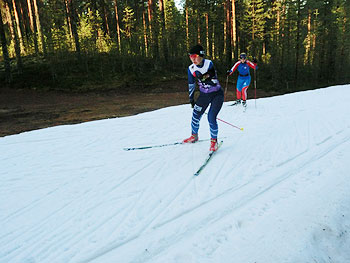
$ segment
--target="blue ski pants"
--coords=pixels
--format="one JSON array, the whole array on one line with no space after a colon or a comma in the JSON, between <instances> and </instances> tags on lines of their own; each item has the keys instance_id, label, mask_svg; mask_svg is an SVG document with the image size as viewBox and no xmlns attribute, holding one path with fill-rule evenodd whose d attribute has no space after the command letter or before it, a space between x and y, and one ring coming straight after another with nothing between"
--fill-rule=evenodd
<instances>
[{"instance_id":1,"label":"blue ski pants","mask_svg":"<svg viewBox=\"0 0 350 263\"><path fill-rule=\"evenodd\" d=\"M247 90L249 86L251 81L251 77L249 76L243 77L239 76L237 80L236 91L236 97L238 100L243 99L244 101L247 100Z\"/></svg>"},{"instance_id":2,"label":"blue ski pants","mask_svg":"<svg viewBox=\"0 0 350 263\"><path fill-rule=\"evenodd\" d=\"M201 118L204 113L210 104L208 115L208 119L210 131L211 138L216 139L218 134L218 128L217 119L216 119L219 112L220 111L224 101L224 94L222 89L218 90L218 91L210 93L203 93L201 92L195 104L192 117L191 126L192 130L192 134L198 134L200 123Z\"/></svg>"}]
</instances>

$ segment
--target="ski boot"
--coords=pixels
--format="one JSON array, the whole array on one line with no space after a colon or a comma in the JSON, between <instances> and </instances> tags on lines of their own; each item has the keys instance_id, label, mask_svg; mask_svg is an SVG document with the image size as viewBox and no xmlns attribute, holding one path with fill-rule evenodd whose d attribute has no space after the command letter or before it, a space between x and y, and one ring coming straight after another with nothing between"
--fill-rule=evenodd
<instances>
[{"instance_id":1,"label":"ski boot","mask_svg":"<svg viewBox=\"0 0 350 263\"><path fill-rule=\"evenodd\" d=\"M243 99L242 104L245 109L247 106L247 104L245 100L244 101Z\"/></svg>"},{"instance_id":2,"label":"ski boot","mask_svg":"<svg viewBox=\"0 0 350 263\"><path fill-rule=\"evenodd\" d=\"M198 141L198 134L193 134L188 138L183 140L183 143L196 143L194 142Z\"/></svg>"},{"instance_id":3,"label":"ski boot","mask_svg":"<svg viewBox=\"0 0 350 263\"><path fill-rule=\"evenodd\" d=\"M238 99L234 102L233 102L232 106L236 106L240 104L241 104L241 100L239 99Z\"/></svg>"},{"instance_id":4,"label":"ski boot","mask_svg":"<svg viewBox=\"0 0 350 263\"><path fill-rule=\"evenodd\" d=\"M213 152L217 150L218 148L218 146L217 139L215 139L211 138L211 143L209 151Z\"/></svg>"}]
</instances>

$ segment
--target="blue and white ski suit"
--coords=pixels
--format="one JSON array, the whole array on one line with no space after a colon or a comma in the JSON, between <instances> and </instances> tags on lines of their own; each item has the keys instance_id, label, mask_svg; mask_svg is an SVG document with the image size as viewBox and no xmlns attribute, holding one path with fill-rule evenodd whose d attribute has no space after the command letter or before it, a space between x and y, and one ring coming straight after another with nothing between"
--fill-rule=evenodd
<instances>
[{"instance_id":1,"label":"blue and white ski suit","mask_svg":"<svg viewBox=\"0 0 350 263\"><path fill-rule=\"evenodd\" d=\"M200 93L199 97L196 101L194 106L191 124L192 134L198 134L199 127L201 118L204 113L209 105L210 104L210 108L208 114L208 118L211 138L217 139L218 131L218 126L216 118L223 104L224 100L224 94L219 82L217 78L217 74L212 61L207 59L203 59L201 65L191 64L188 68L188 77L189 95L190 101L194 100L194 93L196 86L196 79L198 84Z\"/></svg>"}]
</instances>

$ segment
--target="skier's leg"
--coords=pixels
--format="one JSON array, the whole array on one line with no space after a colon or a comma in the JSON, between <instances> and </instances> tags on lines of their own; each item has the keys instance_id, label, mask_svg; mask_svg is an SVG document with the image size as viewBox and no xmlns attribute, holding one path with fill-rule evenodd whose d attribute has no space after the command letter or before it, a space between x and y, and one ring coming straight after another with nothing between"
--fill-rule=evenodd
<instances>
[{"instance_id":1,"label":"skier's leg","mask_svg":"<svg viewBox=\"0 0 350 263\"><path fill-rule=\"evenodd\" d=\"M240 101L242 96L242 92L237 89L236 93L236 97L237 101Z\"/></svg>"},{"instance_id":2,"label":"skier's leg","mask_svg":"<svg viewBox=\"0 0 350 263\"><path fill-rule=\"evenodd\" d=\"M211 105L208 114L208 119L210 130L211 138L213 139L217 139L218 131L217 116L219 112L220 111L224 101L224 95L222 90L220 90L216 92L216 93L212 98Z\"/></svg>"},{"instance_id":3,"label":"skier's leg","mask_svg":"<svg viewBox=\"0 0 350 263\"><path fill-rule=\"evenodd\" d=\"M242 93L242 100L245 101L247 100L247 90L249 86L245 86L244 88L243 86Z\"/></svg>"},{"instance_id":4,"label":"skier's leg","mask_svg":"<svg viewBox=\"0 0 350 263\"><path fill-rule=\"evenodd\" d=\"M236 100L237 104L240 103L242 96L242 90L243 86L242 83L243 85L242 78L240 77L238 77L237 82L236 96L237 102Z\"/></svg>"},{"instance_id":5,"label":"skier's leg","mask_svg":"<svg viewBox=\"0 0 350 263\"><path fill-rule=\"evenodd\" d=\"M243 101L246 101L247 99L247 90L250 84L251 80L250 76L248 77L246 77L244 81L241 83L243 84L242 89L242 97Z\"/></svg>"},{"instance_id":6,"label":"skier's leg","mask_svg":"<svg viewBox=\"0 0 350 263\"><path fill-rule=\"evenodd\" d=\"M197 100L193 110L192 119L191 124L192 134L198 134L199 127L201 118L208 106L210 101L208 96L205 94L203 94L201 93Z\"/></svg>"}]
</instances>

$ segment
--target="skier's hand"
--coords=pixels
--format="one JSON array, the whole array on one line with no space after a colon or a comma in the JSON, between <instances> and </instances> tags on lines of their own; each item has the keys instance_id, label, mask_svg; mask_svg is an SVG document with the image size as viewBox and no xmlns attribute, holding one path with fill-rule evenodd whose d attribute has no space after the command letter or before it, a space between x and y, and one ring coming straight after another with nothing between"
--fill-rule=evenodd
<instances>
[{"instance_id":1,"label":"skier's hand","mask_svg":"<svg viewBox=\"0 0 350 263\"><path fill-rule=\"evenodd\" d=\"M193 72L195 73L195 77L201 80L203 78L203 74L201 72L197 71Z\"/></svg>"},{"instance_id":2,"label":"skier's hand","mask_svg":"<svg viewBox=\"0 0 350 263\"><path fill-rule=\"evenodd\" d=\"M227 76L231 75L232 71L231 73L231 70L227 70L226 74Z\"/></svg>"},{"instance_id":3,"label":"skier's hand","mask_svg":"<svg viewBox=\"0 0 350 263\"><path fill-rule=\"evenodd\" d=\"M256 64L257 64L258 61L257 60L254 56L252 62Z\"/></svg>"},{"instance_id":4,"label":"skier's hand","mask_svg":"<svg viewBox=\"0 0 350 263\"><path fill-rule=\"evenodd\" d=\"M210 78L210 74L208 72L204 74L200 73L202 72L196 71L195 72L195 77L202 82L204 82L208 79Z\"/></svg>"},{"instance_id":5,"label":"skier's hand","mask_svg":"<svg viewBox=\"0 0 350 263\"><path fill-rule=\"evenodd\" d=\"M192 108L194 108L195 104L195 100L193 99L191 99L190 102Z\"/></svg>"}]
</instances>

